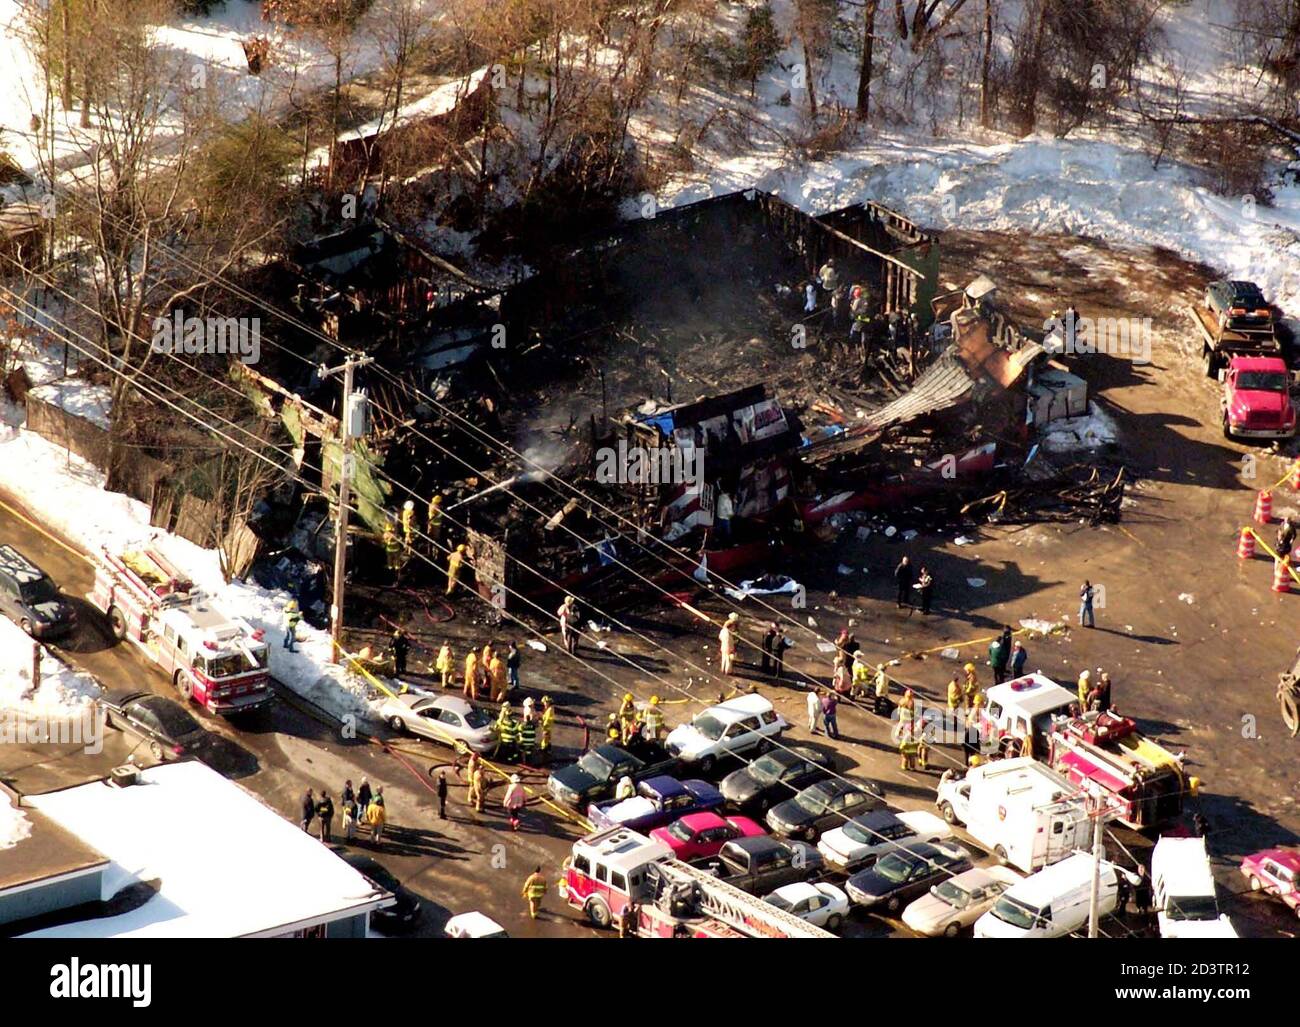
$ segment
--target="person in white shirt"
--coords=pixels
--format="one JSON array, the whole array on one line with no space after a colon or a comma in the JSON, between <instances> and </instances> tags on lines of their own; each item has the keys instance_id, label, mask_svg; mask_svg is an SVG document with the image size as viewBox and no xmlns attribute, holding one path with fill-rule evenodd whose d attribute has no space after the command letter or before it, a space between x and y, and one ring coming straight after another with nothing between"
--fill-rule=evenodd
<instances>
[{"instance_id":1,"label":"person in white shirt","mask_svg":"<svg viewBox=\"0 0 1300 1027\"><path fill-rule=\"evenodd\" d=\"M720 490L716 501L715 518L717 533L720 540L729 541L731 536L731 520L734 515L734 503L728 492Z\"/></svg>"},{"instance_id":2,"label":"person in white shirt","mask_svg":"<svg viewBox=\"0 0 1300 1027\"><path fill-rule=\"evenodd\" d=\"M810 733L816 733L821 715L821 704L817 689L813 688L807 694L808 729Z\"/></svg>"}]
</instances>

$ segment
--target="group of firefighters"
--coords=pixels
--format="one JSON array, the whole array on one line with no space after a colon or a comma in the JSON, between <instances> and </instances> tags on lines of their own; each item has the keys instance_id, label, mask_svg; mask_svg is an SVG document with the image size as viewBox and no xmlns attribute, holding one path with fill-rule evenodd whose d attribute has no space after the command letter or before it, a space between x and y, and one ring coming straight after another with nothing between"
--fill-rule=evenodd
<instances>
[{"instance_id":1,"label":"group of firefighters","mask_svg":"<svg viewBox=\"0 0 1300 1027\"><path fill-rule=\"evenodd\" d=\"M608 717L606 727L606 742L627 747L639 739L657 744L663 738L665 727L660 697L653 694L646 706L639 708L631 692L625 693L617 713L611 713Z\"/></svg>"}]
</instances>

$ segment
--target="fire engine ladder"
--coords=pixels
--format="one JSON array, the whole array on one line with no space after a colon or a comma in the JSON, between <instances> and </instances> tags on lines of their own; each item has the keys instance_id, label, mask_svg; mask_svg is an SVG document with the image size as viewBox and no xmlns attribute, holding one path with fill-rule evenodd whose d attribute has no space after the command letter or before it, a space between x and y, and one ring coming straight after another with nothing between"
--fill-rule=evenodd
<instances>
[{"instance_id":1,"label":"fire engine ladder","mask_svg":"<svg viewBox=\"0 0 1300 1027\"><path fill-rule=\"evenodd\" d=\"M706 871L693 867L679 860L667 860L658 865L666 880L678 884L693 883L699 885L700 911L719 920L748 935L753 933L753 924L758 921L781 937L794 938L832 938L836 936L715 877Z\"/></svg>"}]
</instances>

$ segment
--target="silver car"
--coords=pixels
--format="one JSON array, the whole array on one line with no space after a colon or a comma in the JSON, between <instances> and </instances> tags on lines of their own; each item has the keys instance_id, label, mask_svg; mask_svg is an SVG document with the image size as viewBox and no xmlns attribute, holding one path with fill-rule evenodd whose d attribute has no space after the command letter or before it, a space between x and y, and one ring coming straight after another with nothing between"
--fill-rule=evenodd
<instances>
[{"instance_id":1,"label":"silver car","mask_svg":"<svg viewBox=\"0 0 1300 1027\"><path fill-rule=\"evenodd\" d=\"M396 696L386 697L379 710L380 715L393 730L408 733L453 747L459 742L476 752L490 751L496 743L491 721L488 716L459 696L429 696L418 693L403 693Z\"/></svg>"}]
</instances>

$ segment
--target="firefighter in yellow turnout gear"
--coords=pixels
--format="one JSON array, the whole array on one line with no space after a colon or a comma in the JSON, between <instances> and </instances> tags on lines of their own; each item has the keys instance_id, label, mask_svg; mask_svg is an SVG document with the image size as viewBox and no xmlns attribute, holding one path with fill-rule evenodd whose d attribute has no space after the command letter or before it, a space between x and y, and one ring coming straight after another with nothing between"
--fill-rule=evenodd
<instances>
[{"instance_id":1,"label":"firefighter in yellow turnout gear","mask_svg":"<svg viewBox=\"0 0 1300 1027\"><path fill-rule=\"evenodd\" d=\"M435 545L440 541L443 517L442 508L443 497L439 494L435 494L430 501L427 512L426 533Z\"/></svg>"},{"instance_id":2,"label":"firefighter in yellow turnout gear","mask_svg":"<svg viewBox=\"0 0 1300 1027\"><path fill-rule=\"evenodd\" d=\"M385 520L382 532L382 540L385 550L387 570L396 571L401 570L402 562L402 548L392 523Z\"/></svg>"},{"instance_id":3,"label":"firefighter in yellow turnout gear","mask_svg":"<svg viewBox=\"0 0 1300 1027\"><path fill-rule=\"evenodd\" d=\"M460 544L449 556L446 571L447 576L446 595L451 596L455 590L462 564L465 558L466 548L464 544Z\"/></svg>"},{"instance_id":4,"label":"firefighter in yellow turnout gear","mask_svg":"<svg viewBox=\"0 0 1300 1027\"><path fill-rule=\"evenodd\" d=\"M656 743L661 741L664 728L664 718L660 706L660 697L655 695L651 697L649 706L642 714L643 733L648 741Z\"/></svg>"},{"instance_id":5,"label":"firefighter in yellow turnout gear","mask_svg":"<svg viewBox=\"0 0 1300 1027\"><path fill-rule=\"evenodd\" d=\"M414 534L415 512L413 501L408 499L403 506L400 520L405 550L408 556L412 548Z\"/></svg>"},{"instance_id":6,"label":"firefighter in yellow turnout gear","mask_svg":"<svg viewBox=\"0 0 1300 1027\"><path fill-rule=\"evenodd\" d=\"M538 865L530 876L525 880L521 894L528 902L530 918L537 919L541 903L547 892L547 884L540 865Z\"/></svg>"},{"instance_id":7,"label":"firefighter in yellow turnout gear","mask_svg":"<svg viewBox=\"0 0 1300 1027\"><path fill-rule=\"evenodd\" d=\"M636 733L637 723L637 712L634 698L631 693L625 693L618 714L622 742L625 746L630 743Z\"/></svg>"}]
</instances>

